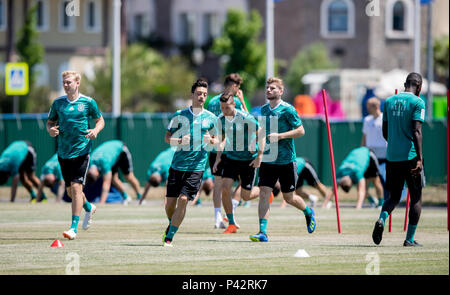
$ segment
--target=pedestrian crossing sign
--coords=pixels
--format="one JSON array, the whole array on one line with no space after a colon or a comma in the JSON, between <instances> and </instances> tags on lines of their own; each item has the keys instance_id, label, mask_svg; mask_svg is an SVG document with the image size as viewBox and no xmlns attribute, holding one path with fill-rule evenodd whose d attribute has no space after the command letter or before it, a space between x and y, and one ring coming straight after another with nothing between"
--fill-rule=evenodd
<instances>
[{"instance_id":1,"label":"pedestrian crossing sign","mask_svg":"<svg viewBox=\"0 0 450 295\"><path fill-rule=\"evenodd\" d=\"M29 90L29 69L27 63L7 63L5 67L5 91L6 95L24 95L28 94Z\"/></svg>"}]
</instances>

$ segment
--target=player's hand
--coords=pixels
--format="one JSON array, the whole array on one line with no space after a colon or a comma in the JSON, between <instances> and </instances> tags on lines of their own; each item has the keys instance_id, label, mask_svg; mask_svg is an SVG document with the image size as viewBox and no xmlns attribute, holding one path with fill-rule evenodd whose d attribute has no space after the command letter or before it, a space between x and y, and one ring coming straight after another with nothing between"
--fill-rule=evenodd
<instances>
[{"instance_id":1,"label":"player's hand","mask_svg":"<svg viewBox=\"0 0 450 295\"><path fill-rule=\"evenodd\" d=\"M87 130L87 136L86 134L85 138L92 139L96 139L98 134L98 132L94 129L91 129Z\"/></svg>"},{"instance_id":2,"label":"player's hand","mask_svg":"<svg viewBox=\"0 0 450 295\"><path fill-rule=\"evenodd\" d=\"M239 89L236 94L236 95L242 103L246 102L244 100L243 93L241 89Z\"/></svg>"},{"instance_id":3,"label":"player's hand","mask_svg":"<svg viewBox=\"0 0 450 295\"><path fill-rule=\"evenodd\" d=\"M203 135L203 142L205 142L209 144L212 144L213 139L207 130L206 134Z\"/></svg>"},{"instance_id":4,"label":"player's hand","mask_svg":"<svg viewBox=\"0 0 450 295\"><path fill-rule=\"evenodd\" d=\"M218 168L218 166L221 161L220 157L217 157L218 159L217 158L213 166L212 171L214 173L216 173Z\"/></svg>"},{"instance_id":5,"label":"player's hand","mask_svg":"<svg viewBox=\"0 0 450 295\"><path fill-rule=\"evenodd\" d=\"M255 168L259 168L261 164L262 160L262 155L259 155L248 165Z\"/></svg>"},{"instance_id":6,"label":"player's hand","mask_svg":"<svg viewBox=\"0 0 450 295\"><path fill-rule=\"evenodd\" d=\"M49 133L51 137L55 137L59 135L59 126L54 126L49 129Z\"/></svg>"},{"instance_id":7,"label":"player's hand","mask_svg":"<svg viewBox=\"0 0 450 295\"><path fill-rule=\"evenodd\" d=\"M190 142L190 134L188 134L184 136L181 138L181 145L188 145Z\"/></svg>"},{"instance_id":8,"label":"player's hand","mask_svg":"<svg viewBox=\"0 0 450 295\"><path fill-rule=\"evenodd\" d=\"M272 134L268 134L267 136L269 143L274 143L278 142L281 138L280 139L280 134L278 133L270 133Z\"/></svg>"},{"instance_id":9,"label":"player's hand","mask_svg":"<svg viewBox=\"0 0 450 295\"><path fill-rule=\"evenodd\" d=\"M412 169L411 168L411 173L416 176L420 175L421 172L423 168L423 165L421 160L418 160L416 164L416 167Z\"/></svg>"}]
</instances>

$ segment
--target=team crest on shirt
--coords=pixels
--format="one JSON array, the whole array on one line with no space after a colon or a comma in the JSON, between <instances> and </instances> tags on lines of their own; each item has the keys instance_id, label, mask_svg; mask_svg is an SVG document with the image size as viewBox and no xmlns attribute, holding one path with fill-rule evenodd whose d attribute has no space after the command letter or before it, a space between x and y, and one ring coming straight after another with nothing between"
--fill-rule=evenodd
<instances>
[{"instance_id":1,"label":"team crest on shirt","mask_svg":"<svg viewBox=\"0 0 450 295\"><path fill-rule=\"evenodd\" d=\"M79 110L77 111L81 111L80 112L84 110L85 108L84 104L79 104L77 108Z\"/></svg>"}]
</instances>

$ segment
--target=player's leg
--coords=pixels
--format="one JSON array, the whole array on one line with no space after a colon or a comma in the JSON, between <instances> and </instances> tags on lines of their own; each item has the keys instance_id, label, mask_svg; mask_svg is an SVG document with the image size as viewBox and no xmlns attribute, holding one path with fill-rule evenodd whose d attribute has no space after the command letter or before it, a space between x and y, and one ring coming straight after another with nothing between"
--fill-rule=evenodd
<instances>
[{"instance_id":1,"label":"player's leg","mask_svg":"<svg viewBox=\"0 0 450 295\"><path fill-rule=\"evenodd\" d=\"M313 233L316 227L315 214L314 212L299 195L295 194L295 189L297 185L298 181L297 168L295 162L287 164L281 167L280 179L281 191L283 195L283 199L290 205L294 207L303 212L306 220L307 227L308 233Z\"/></svg>"},{"instance_id":2,"label":"player's leg","mask_svg":"<svg viewBox=\"0 0 450 295\"><path fill-rule=\"evenodd\" d=\"M133 172L131 172L127 174L124 174L124 176L128 183L130 183L131 186L136 194L136 197L138 201L141 197L139 181L138 181Z\"/></svg>"},{"instance_id":3,"label":"player's leg","mask_svg":"<svg viewBox=\"0 0 450 295\"><path fill-rule=\"evenodd\" d=\"M36 197L37 197L36 193L33 189L32 183L25 172L20 172L19 174L19 178L22 184L25 188L30 194L31 199L29 200L33 203L36 202Z\"/></svg>"},{"instance_id":4,"label":"player's leg","mask_svg":"<svg viewBox=\"0 0 450 295\"><path fill-rule=\"evenodd\" d=\"M200 188L202 180L203 172L185 172L183 171L180 176L181 180L181 185L180 192L175 209L172 216L169 228L165 236L164 241L164 246L172 246L171 243L175 234L178 230L185 216L186 210L187 205L189 201L193 200L197 194Z\"/></svg>"},{"instance_id":5,"label":"player's leg","mask_svg":"<svg viewBox=\"0 0 450 295\"><path fill-rule=\"evenodd\" d=\"M236 233L236 227L234 219L234 213L231 195L232 195L232 186L234 182L233 178L226 177L222 177L222 201L223 207L227 217L229 224L227 228L224 232L225 233Z\"/></svg>"},{"instance_id":6,"label":"player's leg","mask_svg":"<svg viewBox=\"0 0 450 295\"><path fill-rule=\"evenodd\" d=\"M259 224L259 230L258 234L252 235L249 237L251 241L258 242L268 242L267 229L268 220L270 213L270 205L269 201L274 187L279 178L279 169L278 165L273 165L265 163L261 163L259 170L259 182L258 184L260 192L259 195L258 210Z\"/></svg>"},{"instance_id":7,"label":"player's leg","mask_svg":"<svg viewBox=\"0 0 450 295\"><path fill-rule=\"evenodd\" d=\"M424 171L421 171L420 175L412 175L410 171L416 166L416 160L414 159L410 161L409 160L410 168L407 175L406 180L410 194L410 204L408 225L406 237L404 244L404 246L423 246L418 243L414 239L418 223L420 218L422 207L422 188L425 184L425 180Z\"/></svg>"},{"instance_id":8,"label":"player's leg","mask_svg":"<svg viewBox=\"0 0 450 295\"><path fill-rule=\"evenodd\" d=\"M408 168L404 164L408 162L390 162L388 161L386 165L386 186L390 193L389 199L385 201L382 207L381 212L379 218L375 224L372 236L374 243L378 245L381 242L385 224L386 220L398 204L400 200L401 194L405 180L404 171Z\"/></svg>"}]
</instances>

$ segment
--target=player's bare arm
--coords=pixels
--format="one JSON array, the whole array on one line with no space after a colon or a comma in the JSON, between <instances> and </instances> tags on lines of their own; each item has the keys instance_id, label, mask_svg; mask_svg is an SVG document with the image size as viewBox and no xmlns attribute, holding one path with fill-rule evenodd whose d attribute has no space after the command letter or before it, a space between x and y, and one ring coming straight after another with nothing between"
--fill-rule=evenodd
<instances>
[{"instance_id":1,"label":"player's bare arm","mask_svg":"<svg viewBox=\"0 0 450 295\"><path fill-rule=\"evenodd\" d=\"M96 139L99 132L104 128L105 124L105 123L102 115L101 117L100 117L96 119L95 120L96 125L95 125L94 129L88 129L87 131L87 135L84 137L91 139Z\"/></svg>"},{"instance_id":2,"label":"player's bare arm","mask_svg":"<svg viewBox=\"0 0 450 295\"><path fill-rule=\"evenodd\" d=\"M414 121L413 124L413 140L417 155L418 159L416 166L411 172L416 175L420 174L423 168L423 164L422 145L422 122L418 121Z\"/></svg>"},{"instance_id":3,"label":"player's bare arm","mask_svg":"<svg viewBox=\"0 0 450 295\"><path fill-rule=\"evenodd\" d=\"M56 121L54 121L48 120L46 126L47 131L51 137L55 137L59 135L59 126L58 126Z\"/></svg>"}]
</instances>

